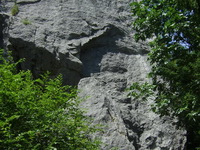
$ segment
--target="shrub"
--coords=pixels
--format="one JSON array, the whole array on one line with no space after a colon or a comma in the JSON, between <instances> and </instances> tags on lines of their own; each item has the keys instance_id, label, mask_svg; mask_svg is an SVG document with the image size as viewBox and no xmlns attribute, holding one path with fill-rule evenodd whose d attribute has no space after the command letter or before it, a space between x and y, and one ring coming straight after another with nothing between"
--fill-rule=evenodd
<instances>
[{"instance_id":1,"label":"shrub","mask_svg":"<svg viewBox=\"0 0 200 150\"><path fill-rule=\"evenodd\" d=\"M32 23L27 19L22 19L21 22L25 25L30 25Z\"/></svg>"},{"instance_id":2,"label":"shrub","mask_svg":"<svg viewBox=\"0 0 200 150\"><path fill-rule=\"evenodd\" d=\"M50 79L48 75L44 75L39 79L33 79L30 71L22 71L18 72L15 70L17 63L12 63L12 60L10 56L5 59L0 54L0 127L0 149L32 149L36 150L38 149L47 150L52 149L67 150L65 149L72 150L84 149L93 150L98 149L98 141L93 141L89 138L89 134L97 130L92 127L89 127L88 119L83 115L83 111L78 107L81 101L77 96L77 90L69 86L62 86L62 80L61 75L54 79Z\"/></svg>"},{"instance_id":3,"label":"shrub","mask_svg":"<svg viewBox=\"0 0 200 150\"><path fill-rule=\"evenodd\" d=\"M18 14L19 10L19 8L17 4L14 4L11 10L12 17L13 16L14 16Z\"/></svg>"}]
</instances>

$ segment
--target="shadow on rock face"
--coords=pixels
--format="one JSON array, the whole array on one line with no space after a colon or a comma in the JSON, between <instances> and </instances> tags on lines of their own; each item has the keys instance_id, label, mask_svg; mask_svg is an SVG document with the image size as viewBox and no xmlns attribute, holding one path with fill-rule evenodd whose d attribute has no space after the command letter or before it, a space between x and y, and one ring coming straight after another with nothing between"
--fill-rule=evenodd
<instances>
[{"instance_id":1,"label":"shadow on rock face","mask_svg":"<svg viewBox=\"0 0 200 150\"><path fill-rule=\"evenodd\" d=\"M10 43L11 43L8 47L9 49L13 51L13 56L15 61L16 61L22 58L25 58L25 61L19 64L18 67L19 70L31 70L32 73L35 78L37 78L42 74L43 74L48 71L51 73L51 77L54 77L62 73L64 84L75 85L77 85L80 79L80 75L81 65L80 63L72 60L72 56L68 53L65 54L56 52L56 51L52 53L45 49L46 48L36 47L34 43L28 42L23 40L19 38L18 39L10 38Z\"/></svg>"},{"instance_id":2,"label":"shadow on rock face","mask_svg":"<svg viewBox=\"0 0 200 150\"><path fill-rule=\"evenodd\" d=\"M117 41L125 36L125 34L123 30L116 27L112 25L108 25L107 28L107 30L101 35L92 39L87 43L81 47L81 51L80 58L83 64L83 68L81 74L82 72L82 77L87 77L91 76L91 74L100 72L100 67L103 56L108 53L117 53L121 52L120 46L119 48L116 43Z\"/></svg>"},{"instance_id":3,"label":"shadow on rock face","mask_svg":"<svg viewBox=\"0 0 200 150\"><path fill-rule=\"evenodd\" d=\"M2 22L5 22L2 20L4 20L2 16L0 14L0 23L1 21L0 26L0 48L3 48L3 29Z\"/></svg>"},{"instance_id":4,"label":"shadow on rock face","mask_svg":"<svg viewBox=\"0 0 200 150\"><path fill-rule=\"evenodd\" d=\"M10 18L8 16L4 14L0 14L0 49L3 49L5 47L4 44L4 40L6 39L5 35L7 34L5 33L4 32L4 31L7 26L7 24L6 19Z\"/></svg>"}]
</instances>

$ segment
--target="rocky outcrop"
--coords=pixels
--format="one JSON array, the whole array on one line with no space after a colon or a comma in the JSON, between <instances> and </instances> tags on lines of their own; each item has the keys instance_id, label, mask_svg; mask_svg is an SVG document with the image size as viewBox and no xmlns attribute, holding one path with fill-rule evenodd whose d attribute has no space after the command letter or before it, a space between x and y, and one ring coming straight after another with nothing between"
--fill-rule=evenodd
<instances>
[{"instance_id":1,"label":"rocky outcrop","mask_svg":"<svg viewBox=\"0 0 200 150\"><path fill-rule=\"evenodd\" d=\"M94 118L94 123L99 124L104 124L104 131L94 136L100 137L104 144L101 148L107 150L116 147L122 150L173 150L184 149L184 145L186 141L184 131L176 126L176 121L168 117L160 117L151 111L150 110L151 101L147 102L139 100L128 98L125 89L134 81L143 81L149 67L146 64L146 56L136 55L129 55L121 53L108 53L103 56L103 58L101 62L100 73L97 73L87 78L81 79L79 86L81 90L80 96L85 97L89 96L89 98L83 103L84 107L88 110L87 115Z\"/></svg>"},{"instance_id":2,"label":"rocky outcrop","mask_svg":"<svg viewBox=\"0 0 200 150\"><path fill-rule=\"evenodd\" d=\"M104 130L93 136L100 137L103 142L102 149L107 150L117 148L121 150L183 150L186 142L186 132L176 126L177 121L167 117L160 117L150 110L151 101L145 102L139 100L128 98L125 90L134 81L142 82L146 80L146 76L150 68L147 63L146 56L148 49L145 43L139 42L138 43L133 40L133 32L131 26L133 19L130 13L129 4L131 0L63 0L17 0L16 2L19 8L19 13L15 16L10 16L10 10L15 2L5 1L1 7L0 22L0 46L12 50L15 59L26 58L26 61L19 66L20 69L30 69L36 77L48 70L52 72L52 76L62 73L65 84L78 85L81 91L79 96L83 97L88 97L81 106L88 110L87 115L93 117L93 122L104 126Z\"/></svg>"}]
</instances>

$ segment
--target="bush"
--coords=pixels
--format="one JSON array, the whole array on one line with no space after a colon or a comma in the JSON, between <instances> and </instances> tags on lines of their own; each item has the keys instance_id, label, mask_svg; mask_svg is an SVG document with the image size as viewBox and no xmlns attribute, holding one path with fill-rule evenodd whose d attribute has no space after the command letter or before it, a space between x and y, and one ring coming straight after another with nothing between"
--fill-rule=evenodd
<instances>
[{"instance_id":1,"label":"bush","mask_svg":"<svg viewBox=\"0 0 200 150\"><path fill-rule=\"evenodd\" d=\"M19 8L17 4L14 4L14 5L11 10L12 17L13 16L14 16L18 14L19 10Z\"/></svg>"},{"instance_id":2,"label":"bush","mask_svg":"<svg viewBox=\"0 0 200 150\"><path fill-rule=\"evenodd\" d=\"M0 59L0 134L0 149L19 149L23 150L32 149L36 150L38 149L43 150L48 149L71 150L86 149L93 150L98 149L98 141L93 141L89 138L89 134L97 130L92 127L89 127L88 119L83 115L83 111L78 107L81 101L81 100L77 98L77 90L69 86L62 86L62 80L61 75L54 79L50 79L48 75L44 75L39 79L33 79L30 71L22 71L18 72L15 70L17 63L12 63L12 60L10 56L4 59L1 52Z\"/></svg>"},{"instance_id":3,"label":"bush","mask_svg":"<svg viewBox=\"0 0 200 150\"><path fill-rule=\"evenodd\" d=\"M22 19L21 22L25 25L30 25L31 23L32 22L27 19Z\"/></svg>"}]
</instances>

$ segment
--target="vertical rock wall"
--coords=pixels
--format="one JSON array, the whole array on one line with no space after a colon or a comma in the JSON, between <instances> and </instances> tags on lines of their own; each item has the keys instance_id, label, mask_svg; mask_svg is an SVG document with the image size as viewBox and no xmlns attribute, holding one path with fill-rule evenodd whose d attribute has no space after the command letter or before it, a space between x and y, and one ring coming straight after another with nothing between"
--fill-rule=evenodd
<instances>
[{"instance_id":1,"label":"vertical rock wall","mask_svg":"<svg viewBox=\"0 0 200 150\"><path fill-rule=\"evenodd\" d=\"M146 56L148 49L145 43L136 43L133 39L133 32L131 26L133 19L131 15L129 5L132 0L32 0L16 0L19 7L19 13L15 16L10 16L10 10L15 3L6 0L1 10L0 17L0 46L5 48L5 45L12 50L16 60L20 58L26 58L25 62L21 64L20 69L30 69L36 78L40 74L48 70L52 72L52 77L62 72L65 84L79 85L81 97L90 97L81 105L88 110L87 115L92 117L95 123L104 125L104 130L93 136L100 137L103 142L102 147L103 150L115 149L126 150L183 150L186 142L186 132L182 129L177 128L176 121L168 117L161 118L150 110L151 101L147 102L143 102L139 100L128 98L125 90L133 81L142 82L146 80L146 76L150 68L147 63Z\"/></svg>"},{"instance_id":2,"label":"vertical rock wall","mask_svg":"<svg viewBox=\"0 0 200 150\"><path fill-rule=\"evenodd\" d=\"M79 87L81 90L80 97L90 97L82 105L88 110L87 115L94 118L94 123L104 125L104 131L96 135L96 137L101 137L103 143L102 149L110 149L116 147L122 150L173 150L184 149L184 145L186 141L185 136L185 132L182 130L177 128L176 124L177 122L168 117L163 117L161 118L150 110L151 101L146 102L139 100L128 98L125 90L133 81L144 81L149 68L146 62L146 56L138 54L133 55L120 53L107 52L109 53L103 54L100 64L100 73L95 73L89 77L81 79L79 83Z\"/></svg>"}]
</instances>

